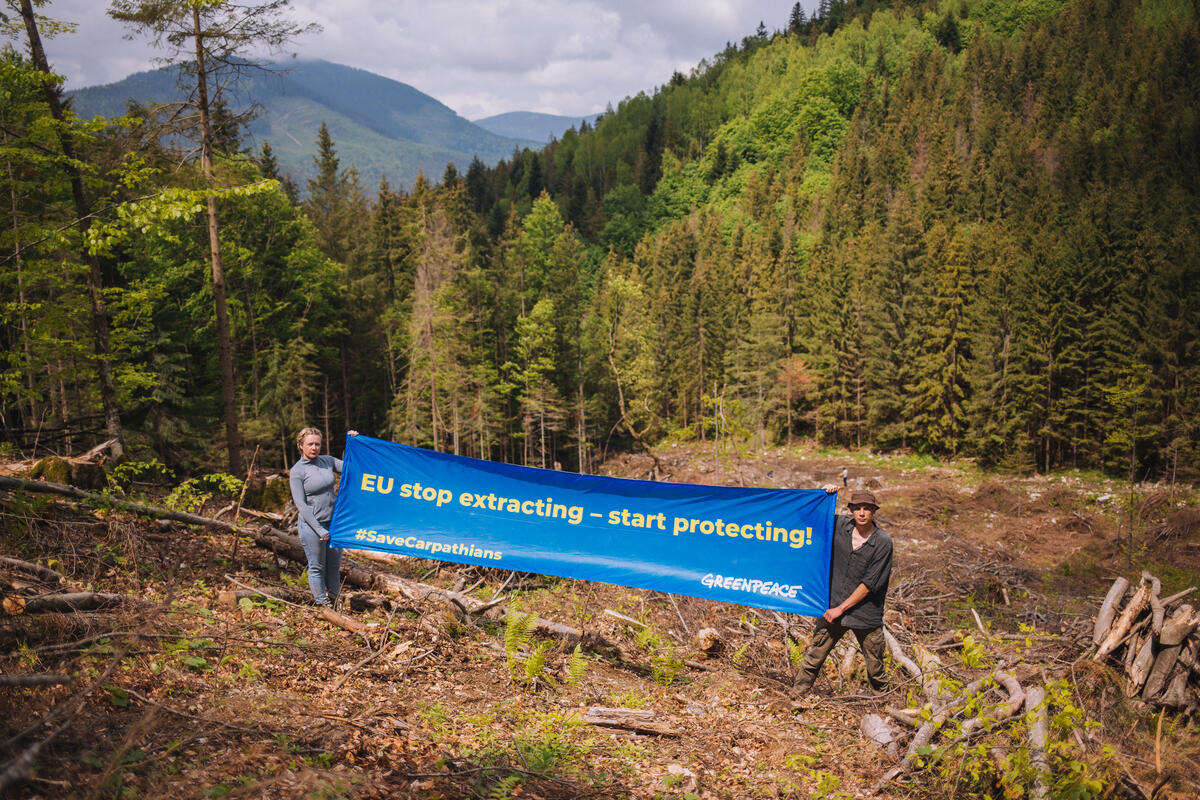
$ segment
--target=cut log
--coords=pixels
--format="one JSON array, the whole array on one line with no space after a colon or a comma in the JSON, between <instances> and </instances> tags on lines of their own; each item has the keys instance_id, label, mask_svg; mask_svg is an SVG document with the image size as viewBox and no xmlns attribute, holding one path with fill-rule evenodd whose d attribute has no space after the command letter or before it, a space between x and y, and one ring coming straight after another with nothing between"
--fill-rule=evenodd
<instances>
[{"instance_id":1,"label":"cut log","mask_svg":"<svg viewBox=\"0 0 1200 800\"><path fill-rule=\"evenodd\" d=\"M346 555L371 561L393 565L410 563L412 557L406 555L393 553L387 553L376 551L348 548L342 551Z\"/></svg>"},{"instance_id":2,"label":"cut log","mask_svg":"<svg viewBox=\"0 0 1200 800\"><path fill-rule=\"evenodd\" d=\"M676 737L679 733L653 711L642 709L610 708L604 707L590 707L584 712L583 721L593 725L623 729L637 732Z\"/></svg>"},{"instance_id":3,"label":"cut log","mask_svg":"<svg viewBox=\"0 0 1200 800\"><path fill-rule=\"evenodd\" d=\"M1159 637L1160 645L1171 646L1182 644L1192 633L1196 628L1200 618L1195 615L1192 607L1188 604L1183 604L1162 627Z\"/></svg>"},{"instance_id":4,"label":"cut log","mask_svg":"<svg viewBox=\"0 0 1200 800\"><path fill-rule=\"evenodd\" d=\"M1155 641L1153 636L1147 635L1142 642L1127 672L1126 696L1133 697L1139 693L1151 671L1151 667L1155 662ZM1130 653L1135 649L1130 646Z\"/></svg>"},{"instance_id":5,"label":"cut log","mask_svg":"<svg viewBox=\"0 0 1200 800\"><path fill-rule=\"evenodd\" d=\"M1137 590L1126 607L1121 613L1099 646L1093 660L1100 660L1115 650L1131 629L1137 619L1149 605L1150 587L1144 577Z\"/></svg>"},{"instance_id":6,"label":"cut log","mask_svg":"<svg viewBox=\"0 0 1200 800\"><path fill-rule=\"evenodd\" d=\"M1193 616L1191 606L1184 604L1164 625L1159 640L1160 645L1152 667L1148 672L1142 697L1148 701L1153 699L1167 686L1168 680L1183 648L1183 643L1196 627L1197 619Z\"/></svg>"},{"instance_id":7,"label":"cut log","mask_svg":"<svg viewBox=\"0 0 1200 800\"><path fill-rule=\"evenodd\" d=\"M1121 575L1112 584L1100 607L1095 623L1093 635L1093 643L1098 646L1104 639L1110 629L1115 618L1118 605L1125 595L1130 585L1128 579Z\"/></svg>"},{"instance_id":8,"label":"cut log","mask_svg":"<svg viewBox=\"0 0 1200 800\"><path fill-rule=\"evenodd\" d=\"M696 640L698 649L707 654L716 654L720 652L723 647L723 641L719 633L715 628L706 627L697 632Z\"/></svg>"},{"instance_id":9,"label":"cut log","mask_svg":"<svg viewBox=\"0 0 1200 800\"><path fill-rule=\"evenodd\" d=\"M1191 670L1184 662L1195 664L1200 654L1200 638L1193 637L1185 645L1159 702L1164 706L1175 708L1185 708L1195 704L1200 698L1195 688L1191 686L1190 678Z\"/></svg>"},{"instance_id":10,"label":"cut log","mask_svg":"<svg viewBox=\"0 0 1200 800\"><path fill-rule=\"evenodd\" d=\"M1144 571L1142 576L1151 580L1151 590L1149 600L1152 611L1152 621L1151 630L1152 636L1157 636L1161 629L1164 621L1165 613L1165 606L1161 601L1159 596L1161 592L1161 583L1158 578Z\"/></svg>"}]
</instances>

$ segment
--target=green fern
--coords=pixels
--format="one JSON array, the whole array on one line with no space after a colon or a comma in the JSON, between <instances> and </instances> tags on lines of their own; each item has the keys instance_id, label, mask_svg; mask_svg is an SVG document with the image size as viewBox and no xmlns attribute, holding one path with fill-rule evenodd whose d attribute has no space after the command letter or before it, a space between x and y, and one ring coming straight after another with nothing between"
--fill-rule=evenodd
<instances>
[{"instance_id":1,"label":"green fern","mask_svg":"<svg viewBox=\"0 0 1200 800\"><path fill-rule=\"evenodd\" d=\"M543 640L536 645L524 663L524 672L527 683L532 683L540 677L548 683L554 684L549 677L543 674L545 668L546 654L553 644L549 641Z\"/></svg>"},{"instance_id":2,"label":"green fern","mask_svg":"<svg viewBox=\"0 0 1200 800\"><path fill-rule=\"evenodd\" d=\"M487 795L488 800L510 800L512 791L523 782L523 776L516 774L510 774L498 782Z\"/></svg>"},{"instance_id":3,"label":"green fern","mask_svg":"<svg viewBox=\"0 0 1200 800\"><path fill-rule=\"evenodd\" d=\"M649 650L655 649L660 645L659 638L652 625L648 626L639 631L636 636L636 641L639 647Z\"/></svg>"},{"instance_id":4,"label":"green fern","mask_svg":"<svg viewBox=\"0 0 1200 800\"><path fill-rule=\"evenodd\" d=\"M804 652L804 648L794 640L789 637L786 640L787 651L789 660L793 668L798 670L803 666Z\"/></svg>"},{"instance_id":5,"label":"green fern","mask_svg":"<svg viewBox=\"0 0 1200 800\"><path fill-rule=\"evenodd\" d=\"M520 651L528 647L532 639L535 617L531 614L521 611L518 605L514 602L510 606L505 618L506 623L505 632L505 648L506 658L510 673L515 674L517 665L517 656Z\"/></svg>"},{"instance_id":6,"label":"green fern","mask_svg":"<svg viewBox=\"0 0 1200 800\"><path fill-rule=\"evenodd\" d=\"M745 662L747 657L748 645L743 645L729 657L732 663L735 667L741 668Z\"/></svg>"},{"instance_id":7,"label":"green fern","mask_svg":"<svg viewBox=\"0 0 1200 800\"><path fill-rule=\"evenodd\" d=\"M651 655L651 668L655 682L665 689L669 687L676 677L682 670L684 665L683 660L675 651L674 647L664 646L654 651Z\"/></svg>"},{"instance_id":8,"label":"green fern","mask_svg":"<svg viewBox=\"0 0 1200 800\"><path fill-rule=\"evenodd\" d=\"M583 654L581 644L577 644L568 662L567 669L567 681L570 686L575 687L581 683L585 675L587 667L587 661Z\"/></svg>"}]
</instances>

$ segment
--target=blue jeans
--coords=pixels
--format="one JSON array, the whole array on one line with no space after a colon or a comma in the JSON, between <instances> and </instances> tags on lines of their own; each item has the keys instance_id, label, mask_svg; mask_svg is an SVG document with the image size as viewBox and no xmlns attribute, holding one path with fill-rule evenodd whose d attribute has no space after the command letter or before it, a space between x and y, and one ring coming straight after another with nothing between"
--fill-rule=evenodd
<instances>
[{"instance_id":1,"label":"blue jeans","mask_svg":"<svg viewBox=\"0 0 1200 800\"><path fill-rule=\"evenodd\" d=\"M308 581L315 602L322 604L334 604L340 592L340 566L342 551L338 548L331 547L329 540L323 540L301 519L298 523L298 532L308 561Z\"/></svg>"}]
</instances>

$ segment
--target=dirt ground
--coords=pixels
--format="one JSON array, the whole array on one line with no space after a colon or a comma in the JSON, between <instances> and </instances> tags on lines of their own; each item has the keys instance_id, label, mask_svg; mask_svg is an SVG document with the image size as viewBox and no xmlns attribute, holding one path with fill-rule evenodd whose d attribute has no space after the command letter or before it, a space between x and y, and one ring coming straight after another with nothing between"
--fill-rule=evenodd
<instances>
[{"instance_id":1,"label":"dirt ground","mask_svg":"<svg viewBox=\"0 0 1200 800\"><path fill-rule=\"evenodd\" d=\"M48 566L66 576L70 589L129 595L140 602L116 610L0 616L0 661L4 675L69 675L64 685L0 686L0 764L8 796L46 798L403 798L602 797L622 798L881 797L1024 796L1029 790L1000 774L1012 732L988 732L985 748L937 753L893 782L878 785L895 760L863 735L863 716L909 705L921 692L896 669L892 691L878 696L865 689L860 662L849 649L834 652L810 698L794 697L789 642L802 647L812 622L756 609L609 585L411 559L391 566L350 558L362 566L508 605L585 633L584 648L534 631L528 642L514 642L514 626L482 616L467 618L438 600L348 592L347 616L367 626L365 637L329 623L305 602L303 568L223 532L81 506L67 499L0 491L0 555ZM1149 570L1163 581L1163 595L1200 585L1200 518L1195 487L1136 486L1085 474L1011 478L914 458L786 449L721 454L700 444L657 450L658 466L646 455L622 455L603 464L602 474L708 484L808 488L828 483L873 489L881 501L879 520L897 544L887 623L901 641L940 651L950 680L964 682L1000 664L1023 680L1063 686L1055 715L1067 720L1060 758L1066 773L1052 794L1190 799L1200 791L1200 736L1189 712L1162 714L1125 699L1116 671L1086 659L1096 607L1113 578ZM645 712L657 732L598 726L583 721L594 706ZM0 565L5 594L37 592L37 585ZM280 597L219 598L240 583ZM695 637L709 627L721 642L704 653Z\"/></svg>"}]
</instances>

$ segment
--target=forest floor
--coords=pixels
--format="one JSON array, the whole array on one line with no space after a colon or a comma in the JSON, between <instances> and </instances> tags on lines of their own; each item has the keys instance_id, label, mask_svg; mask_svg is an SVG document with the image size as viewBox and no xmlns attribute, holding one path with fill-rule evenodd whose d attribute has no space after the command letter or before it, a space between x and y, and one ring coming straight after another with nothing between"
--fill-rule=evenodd
<instances>
[{"instance_id":1,"label":"forest floor","mask_svg":"<svg viewBox=\"0 0 1200 800\"><path fill-rule=\"evenodd\" d=\"M573 661L571 644L556 642L529 679L501 621L452 613L437 600L347 592L343 612L369 628L365 637L332 624L304 602L303 568L224 532L85 506L65 498L0 491L0 555L50 567L66 576L69 589L130 595L142 602L119 611L0 615L0 672L9 675L54 673L72 677L64 686L0 687L0 770L30 767L8 796L46 798L549 798L864 797L896 762L859 731L863 715L905 705L920 691L896 668L892 691L878 696L865 689L860 662L834 654L810 697L794 698L787 634L804 643L812 622L751 608L608 585L411 559L389 566L347 557L349 561L487 601L503 594L525 610L615 644L619 652L593 647ZM897 547L887 623L904 640L942 648L947 670L963 681L1000 662L1022 680L1061 681L1080 718L1066 743L1080 779L1065 778L1055 792L1110 786L1114 796L1195 797L1200 790L1200 732L1192 715L1158 713L1125 698L1117 671L1086 658L1096 611L1112 579L1148 570L1161 579L1163 595L1200 585L1200 499L1194 486L1130 485L1084 473L1015 478L914 458L779 448L715 457L710 446L680 445L658 449L666 481L807 489L842 480L874 490L881 501L879 520ZM881 797L1022 796L1025 788L995 785L987 752L948 753L878 789ZM583 717L593 707L651 711L656 733L588 724ZM646 455L621 455L604 463L602 474L646 479L654 466ZM262 589L281 599L218 597L239 584ZM702 628L713 628L722 643L703 653L695 638ZM0 580L11 590L30 588L0 566Z\"/></svg>"}]
</instances>

